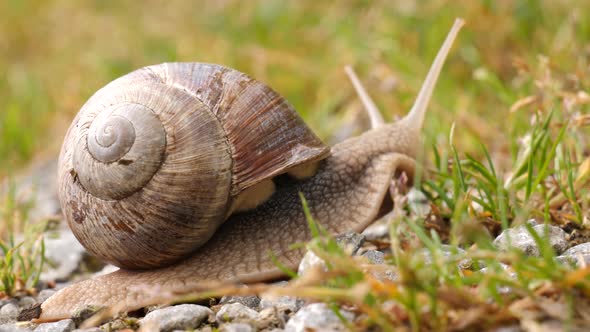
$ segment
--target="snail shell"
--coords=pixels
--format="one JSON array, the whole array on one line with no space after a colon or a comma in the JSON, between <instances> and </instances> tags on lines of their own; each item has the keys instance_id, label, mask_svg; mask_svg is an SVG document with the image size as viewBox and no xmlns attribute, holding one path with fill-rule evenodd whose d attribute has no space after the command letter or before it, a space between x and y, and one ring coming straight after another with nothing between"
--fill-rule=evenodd
<instances>
[{"instance_id":1,"label":"snail shell","mask_svg":"<svg viewBox=\"0 0 590 332\"><path fill-rule=\"evenodd\" d=\"M267 86L235 70L216 65L196 63L167 63L143 68L117 79L95 93L81 109L66 134L59 161L59 197L67 220L75 235L91 254L122 268L143 269L168 265L185 257L207 241L231 212L232 202L246 189L303 164L324 158L330 151L304 123L287 101Z\"/></svg>"}]
</instances>

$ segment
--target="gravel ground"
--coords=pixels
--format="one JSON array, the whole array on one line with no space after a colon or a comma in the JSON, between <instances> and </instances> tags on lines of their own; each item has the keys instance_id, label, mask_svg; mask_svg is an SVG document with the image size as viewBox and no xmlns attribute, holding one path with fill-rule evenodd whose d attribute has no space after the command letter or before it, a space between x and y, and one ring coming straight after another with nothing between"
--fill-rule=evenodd
<instances>
[{"instance_id":1,"label":"gravel ground","mask_svg":"<svg viewBox=\"0 0 590 332\"><path fill-rule=\"evenodd\" d=\"M146 331L179 331L184 330L211 331L216 328L223 331L347 331L347 325L324 303L311 303L299 298L283 296L277 298L252 296L225 296L210 306L194 304L181 304L152 310L143 317L117 319L102 326L102 330L125 328L137 329L141 327ZM54 293L54 289L45 289L35 296L27 296L0 301L0 331L75 331L76 324L71 320L66 320L38 325L27 322L16 322L20 310L42 302ZM562 254L557 259L566 263L574 262L590 257L590 243L584 243L565 250L566 234L557 227L549 226L547 233L555 251ZM499 248L503 248L505 239L509 234L512 245L531 255L539 255L539 250L525 227L510 229L499 235L495 241ZM363 247L364 235L351 233L339 238L341 245L357 255L365 257L374 264L383 265L383 252ZM311 252L307 252L300 266L299 273L303 273L313 266L323 267L325 263ZM443 250L444 257L463 252L460 248L445 246ZM341 313L345 319L351 322L359 318L355 313L342 309ZM537 225L532 228L539 232L545 232L545 225ZM462 261L458 264L463 268L468 268L472 262ZM394 275L384 274L378 278L396 279ZM96 331L95 328L76 331Z\"/></svg>"},{"instance_id":2,"label":"gravel ground","mask_svg":"<svg viewBox=\"0 0 590 332\"><path fill-rule=\"evenodd\" d=\"M284 296L278 298L251 296L226 296L206 306L198 304L183 304L153 309L142 317L132 317L118 318L97 328L77 330L74 320L65 320L37 325L27 321L17 323L17 319L24 309L38 305L54 293L55 289L44 289L34 296L23 296L0 300L0 331L50 331L57 332L80 331L99 331L123 329L142 329L146 331L180 331L185 330L208 331L291 331L347 331L347 323L361 318L355 312L341 308L339 317L324 303L313 303L300 298ZM57 287L61 287L90 272L97 274L113 271L112 265L104 267L91 260L66 227L58 227L46 240L48 258L50 263L42 276L44 280L58 281ZM383 266L375 277L381 280L396 280L397 276L384 262L384 256L389 254L388 249L376 250L371 241L386 240L389 228L383 223L378 221L362 234L348 233L338 237L337 242L348 254L365 257L370 264ZM565 264L584 264L590 261L590 242L570 247L567 234L560 227L540 225L530 221L533 230L549 239L550 244L558 255L557 260ZM528 255L539 256L541 252L526 226L521 226L505 230L493 242L500 250L506 250L509 244L521 250ZM325 263L312 252L307 252L297 271L301 275L311 268L319 267L325 269ZM410 208L424 215L428 213L428 206L418 193L411 193ZM462 248L443 246L443 255L447 257L463 253ZM56 201L48 202L40 201L38 205L44 209L55 208ZM473 262L466 260L459 262L460 268L469 269ZM25 177L19 183L24 186L31 185L34 181ZM519 326L507 326L503 331L520 331ZM57 195L42 195L44 200L55 200ZM43 167L38 171L49 176L49 167ZM432 260L428 251L424 251L425 261ZM40 177L39 173L34 173L34 177ZM480 264L477 268L487 269Z\"/></svg>"}]
</instances>

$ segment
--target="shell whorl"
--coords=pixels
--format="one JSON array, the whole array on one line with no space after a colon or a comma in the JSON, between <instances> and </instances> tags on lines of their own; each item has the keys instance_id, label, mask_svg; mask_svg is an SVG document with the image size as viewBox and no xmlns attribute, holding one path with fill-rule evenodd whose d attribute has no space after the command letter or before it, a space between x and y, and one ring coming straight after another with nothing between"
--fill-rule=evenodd
<instances>
[{"instance_id":1,"label":"shell whorl","mask_svg":"<svg viewBox=\"0 0 590 332\"><path fill-rule=\"evenodd\" d=\"M125 117L118 114L114 114L106 119L101 119L101 121L95 120L90 127L87 142L89 152L97 161L105 163L110 163L121 159L132 147L136 137L133 123Z\"/></svg>"},{"instance_id":2,"label":"shell whorl","mask_svg":"<svg viewBox=\"0 0 590 332\"><path fill-rule=\"evenodd\" d=\"M110 83L95 93L81 109L67 133L60 156L58 175L60 203L67 221L77 238L91 254L120 267L131 269L154 268L171 264L187 256L207 241L227 217L234 197L247 188L305 162L322 159L330 150L308 129L289 103L271 88L235 70L217 65L194 63L168 63L139 69Z\"/></svg>"},{"instance_id":3,"label":"shell whorl","mask_svg":"<svg viewBox=\"0 0 590 332\"><path fill-rule=\"evenodd\" d=\"M111 199L115 200L127 197L141 189L153 176L159 168L163 160L166 146L166 133L160 120L152 110L140 104L124 102L110 106L97 115L88 128L85 143L83 135L73 154L74 168L83 187L95 196L107 200Z\"/></svg>"},{"instance_id":4,"label":"shell whorl","mask_svg":"<svg viewBox=\"0 0 590 332\"><path fill-rule=\"evenodd\" d=\"M184 89L156 78L137 77L135 72L110 83L94 95L81 109L66 137L60 159L60 201L70 227L78 239L90 253L117 266L135 269L153 268L169 264L184 257L208 240L225 217L232 180L231 151L221 124L208 105Z\"/></svg>"}]
</instances>

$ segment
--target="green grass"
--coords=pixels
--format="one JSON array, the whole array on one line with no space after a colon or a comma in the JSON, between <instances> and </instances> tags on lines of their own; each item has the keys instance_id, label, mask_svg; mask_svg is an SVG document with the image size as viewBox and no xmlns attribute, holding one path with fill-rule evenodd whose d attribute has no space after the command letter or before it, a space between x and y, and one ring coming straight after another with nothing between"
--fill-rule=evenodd
<instances>
[{"instance_id":1,"label":"green grass","mask_svg":"<svg viewBox=\"0 0 590 332\"><path fill-rule=\"evenodd\" d=\"M0 196L0 254L3 258L0 262L0 294L7 296L21 295L35 292L45 260L45 249L43 235L45 223L41 222L35 224L28 221L28 212L32 205L30 201L24 201L17 198L14 184L9 183L6 192Z\"/></svg>"},{"instance_id":2,"label":"green grass","mask_svg":"<svg viewBox=\"0 0 590 332\"><path fill-rule=\"evenodd\" d=\"M423 183L423 191L430 194L430 201L439 212L432 215L448 221L451 228L449 242L467 249L464 254L458 252L448 257L441 254L442 241L437 233L427 228L423 219L410 214L405 197L401 194L394 195L395 206L391 228L389 268L399 276L396 281L374 279L372 269L381 268L370 264L357 257L349 258L331 237L326 235L307 213L314 238L307 247L327 262L328 272L314 271L315 276L305 276L293 282L288 293L333 303L353 305L363 318L350 328L363 330L374 326L384 331L409 330L415 331L482 330L535 320L556 319L565 329L588 325L586 309L574 310L573 302L584 301L590 294L590 271L587 267L573 268L555 261L555 254L547 239L542 237L526 224L541 252L540 257L527 256L517 250L505 252L499 251L492 245L493 235L501 229L532 216L549 224L558 222L552 218L543 219L547 211L588 211L588 192L577 190L573 179L581 177L576 166L581 164L571 158L578 142L566 141L563 134L566 127L556 125L551 112L544 117L540 116L530 129L531 141L523 146L508 173L514 176L499 177L489 156L484 164L468 156L464 158L451 145L451 151L436 152L451 158L436 158L436 176ZM561 194L568 198L561 206L549 206L548 201ZM491 227L483 233L483 218L490 219L502 228ZM570 222L580 226L583 221L578 214L572 213ZM473 266L468 268L461 267L465 259L474 262ZM488 271L484 273L478 269L485 264ZM525 307L529 300L533 308ZM575 129L568 127L570 133L575 133ZM503 268L499 263L507 264L508 268ZM501 291L509 287L509 292Z\"/></svg>"}]
</instances>

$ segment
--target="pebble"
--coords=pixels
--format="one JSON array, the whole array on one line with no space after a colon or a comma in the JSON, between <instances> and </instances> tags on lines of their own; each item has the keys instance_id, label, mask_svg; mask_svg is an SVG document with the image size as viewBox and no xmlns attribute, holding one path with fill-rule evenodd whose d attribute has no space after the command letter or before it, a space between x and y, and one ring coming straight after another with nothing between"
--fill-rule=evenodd
<instances>
[{"instance_id":1,"label":"pebble","mask_svg":"<svg viewBox=\"0 0 590 332\"><path fill-rule=\"evenodd\" d=\"M531 226L543 225L544 223L542 221L538 221L534 218L530 218L532 219L528 219L526 223L530 225Z\"/></svg>"},{"instance_id":2,"label":"pebble","mask_svg":"<svg viewBox=\"0 0 590 332\"><path fill-rule=\"evenodd\" d=\"M0 323L4 323L16 321L16 319L18 316L20 310L17 304L12 303L8 303L6 304L0 308Z\"/></svg>"},{"instance_id":3,"label":"pebble","mask_svg":"<svg viewBox=\"0 0 590 332\"><path fill-rule=\"evenodd\" d=\"M51 296L56 293L56 290L52 289L42 289L37 296L37 302L41 303L48 299Z\"/></svg>"},{"instance_id":4,"label":"pebble","mask_svg":"<svg viewBox=\"0 0 590 332\"><path fill-rule=\"evenodd\" d=\"M586 242L588 243L582 243L572 247L561 254L564 256L575 256L579 254L584 255L590 255L590 242Z\"/></svg>"},{"instance_id":5,"label":"pebble","mask_svg":"<svg viewBox=\"0 0 590 332\"><path fill-rule=\"evenodd\" d=\"M179 329L182 330L196 328L213 313L211 309L203 306L192 304L183 304L155 310L147 314L140 322L142 328L151 331L171 331Z\"/></svg>"},{"instance_id":6,"label":"pebble","mask_svg":"<svg viewBox=\"0 0 590 332\"><path fill-rule=\"evenodd\" d=\"M103 332L105 331L97 327L91 327L93 328L80 329L76 329L71 332Z\"/></svg>"},{"instance_id":7,"label":"pebble","mask_svg":"<svg viewBox=\"0 0 590 332\"><path fill-rule=\"evenodd\" d=\"M140 324L138 319L131 317L117 317L99 326L102 330L107 331L125 331L125 332L134 330L139 328ZM147 324L143 330L146 331L146 330L153 331L158 331L158 325Z\"/></svg>"},{"instance_id":8,"label":"pebble","mask_svg":"<svg viewBox=\"0 0 590 332\"><path fill-rule=\"evenodd\" d=\"M455 256L465 256L466 252L461 248L455 246L449 245L441 245L437 248L440 248L440 252L443 256L443 257L447 259L451 259ZM426 248L419 251L422 256L426 264L432 264L433 259L432 254L430 250ZM467 258L458 261L458 267L462 269L469 269L473 264L471 259Z\"/></svg>"},{"instance_id":9,"label":"pebble","mask_svg":"<svg viewBox=\"0 0 590 332\"><path fill-rule=\"evenodd\" d=\"M498 249L506 251L510 248L508 238L510 238L511 246L520 250L530 256L540 256L540 250L532 235L529 232L527 228L522 226L521 226L505 230L494 240L494 244ZM559 254L567 248L567 235L561 228L547 224L548 232L546 236L545 233L546 225L540 224L533 226L533 230L543 238L548 237L549 242L557 254Z\"/></svg>"},{"instance_id":10,"label":"pebble","mask_svg":"<svg viewBox=\"0 0 590 332\"><path fill-rule=\"evenodd\" d=\"M68 280L72 273L78 269L86 254L85 250L75 237L72 232L64 228L60 228L55 233L52 233L44 238L46 261L44 270L41 274L41 279L48 281L63 281Z\"/></svg>"},{"instance_id":11,"label":"pebble","mask_svg":"<svg viewBox=\"0 0 590 332\"><path fill-rule=\"evenodd\" d=\"M501 269L508 272L508 274L511 278L515 279L517 278L517 274L513 271L512 267L506 264L502 263L498 263ZM495 270L494 268L490 267L485 267L481 269L480 270L481 273L485 273L494 272Z\"/></svg>"},{"instance_id":12,"label":"pebble","mask_svg":"<svg viewBox=\"0 0 590 332\"><path fill-rule=\"evenodd\" d=\"M314 303L304 307L295 314L287 323L285 327L285 332L325 331L348 331L347 327L331 309L324 303ZM354 319L354 315L348 311L341 310L340 312L346 320L351 321Z\"/></svg>"},{"instance_id":13,"label":"pebble","mask_svg":"<svg viewBox=\"0 0 590 332\"><path fill-rule=\"evenodd\" d=\"M263 294L260 299L259 307L261 311L262 310L275 307L279 310L285 311L289 311L293 313L297 311L305 304L305 300L296 297L290 296L272 296L265 294ZM279 286L287 286L289 282L285 281L281 281L274 284L274 285Z\"/></svg>"},{"instance_id":14,"label":"pebble","mask_svg":"<svg viewBox=\"0 0 590 332\"><path fill-rule=\"evenodd\" d=\"M275 307L279 310L294 312L296 312L304 305L305 301L302 299L290 296L281 296L277 297L263 296L260 303L260 309L266 309Z\"/></svg>"},{"instance_id":15,"label":"pebble","mask_svg":"<svg viewBox=\"0 0 590 332\"><path fill-rule=\"evenodd\" d=\"M366 258L373 264L384 264L384 253L376 250L368 250L361 255L361 256Z\"/></svg>"},{"instance_id":16,"label":"pebble","mask_svg":"<svg viewBox=\"0 0 590 332\"><path fill-rule=\"evenodd\" d=\"M30 307L38 302L37 301L37 300L32 297L28 296L25 296L20 299L18 303L19 307L24 308Z\"/></svg>"},{"instance_id":17,"label":"pebble","mask_svg":"<svg viewBox=\"0 0 590 332\"><path fill-rule=\"evenodd\" d=\"M18 301L16 299L12 298L8 298L0 300L0 307L1 307L8 303L17 303Z\"/></svg>"},{"instance_id":18,"label":"pebble","mask_svg":"<svg viewBox=\"0 0 590 332\"><path fill-rule=\"evenodd\" d=\"M393 217L393 213L391 212L374 222L366 228L362 233L366 240L373 241L389 237L390 221ZM407 195L409 209L417 216L424 218L431 212L431 207L427 198L423 192L417 189L411 188Z\"/></svg>"},{"instance_id":19,"label":"pebble","mask_svg":"<svg viewBox=\"0 0 590 332\"><path fill-rule=\"evenodd\" d=\"M365 238L364 235L358 233L352 232L347 232L335 238L336 241L348 254L353 255L358 251L364 242ZM320 258L314 253L312 251L308 250L301 261L297 273L300 277L312 268L318 267L327 272L327 267L324 261Z\"/></svg>"},{"instance_id":20,"label":"pebble","mask_svg":"<svg viewBox=\"0 0 590 332\"><path fill-rule=\"evenodd\" d=\"M361 256L368 259L372 265L369 271L374 278L383 282L388 281L392 281L394 282L399 281L399 275L392 266L385 264L384 257L384 253L380 251L374 250L369 250L364 253Z\"/></svg>"},{"instance_id":21,"label":"pebble","mask_svg":"<svg viewBox=\"0 0 590 332\"><path fill-rule=\"evenodd\" d=\"M427 216L431 211L431 207L429 201L424 193L418 189L412 187L409 191L407 195L408 205L411 211L417 216L423 218Z\"/></svg>"},{"instance_id":22,"label":"pebble","mask_svg":"<svg viewBox=\"0 0 590 332\"><path fill-rule=\"evenodd\" d=\"M253 320L258 316L258 312L240 303L232 303L230 304L223 305L216 315L216 319L218 323L228 322L238 320Z\"/></svg>"},{"instance_id":23,"label":"pebble","mask_svg":"<svg viewBox=\"0 0 590 332\"><path fill-rule=\"evenodd\" d=\"M284 326L285 322L290 318L290 314L285 311L281 311L274 307L262 309L258 314L256 321L251 323L254 323L256 328L260 330L264 329L268 329L281 326Z\"/></svg>"},{"instance_id":24,"label":"pebble","mask_svg":"<svg viewBox=\"0 0 590 332\"><path fill-rule=\"evenodd\" d=\"M298 268L297 273L299 277L304 275L313 268L319 268L327 272L327 268L324 261L320 258L312 251L308 250L301 261Z\"/></svg>"},{"instance_id":25,"label":"pebble","mask_svg":"<svg viewBox=\"0 0 590 332\"><path fill-rule=\"evenodd\" d=\"M366 228L362 233L365 237L366 240L372 241L381 239L387 237L389 233L389 223L385 220L380 220L375 222Z\"/></svg>"},{"instance_id":26,"label":"pebble","mask_svg":"<svg viewBox=\"0 0 590 332\"><path fill-rule=\"evenodd\" d=\"M399 274L394 267L384 264L375 264L370 270L371 275L378 280L382 282L399 282L400 278Z\"/></svg>"},{"instance_id":27,"label":"pebble","mask_svg":"<svg viewBox=\"0 0 590 332\"><path fill-rule=\"evenodd\" d=\"M229 323L221 325L221 326L219 330L221 332L254 332L255 330L251 325L244 323Z\"/></svg>"},{"instance_id":28,"label":"pebble","mask_svg":"<svg viewBox=\"0 0 590 332\"><path fill-rule=\"evenodd\" d=\"M223 296L220 300L219 304L224 305L224 304L239 303L244 305L252 309L257 310L261 302L261 298L257 297L259 296L251 295L253 296Z\"/></svg>"},{"instance_id":29,"label":"pebble","mask_svg":"<svg viewBox=\"0 0 590 332\"><path fill-rule=\"evenodd\" d=\"M502 263L498 263L500 268L505 271L506 271L509 277L513 279L517 279L517 275L512 268L512 267L506 264ZM498 293L501 294L509 294L513 292L512 288L508 286L497 286L496 288ZM479 270L482 273L493 273L497 270L490 266L491 267L485 267Z\"/></svg>"},{"instance_id":30,"label":"pebble","mask_svg":"<svg viewBox=\"0 0 590 332\"><path fill-rule=\"evenodd\" d=\"M363 244L366 238L361 234L354 232L347 232L340 235L335 238L335 240L343 249L346 253L352 256L356 254Z\"/></svg>"},{"instance_id":31,"label":"pebble","mask_svg":"<svg viewBox=\"0 0 590 332\"><path fill-rule=\"evenodd\" d=\"M505 326L496 328L492 330L489 331L491 332L524 332L524 331L520 326L519 324L515 324L513 325Z\"/></svg>"},{"instance_id":32,"label":"pebble","mask_svg":"<svg viewBox=\"0 0 590 332\"><path fill-rule=\"evenodd\" d=\"M390 237L389 236L390 222L394 216L393 210L379 219L375 221L366 228L362 233L366 240L372 241Z\"/></svg>"},{"instance_id":33,"label":"pebble","mask_svg":"<svg viewBox=\"0 0 590 332\"><path fill-rule=\"evenodd\" d=\"M590 265L590 242L586 242L588 243L583 243L570 248L564 252L563 252L561 256L556 257L556 260L563 263L570 263L576 266L580 264L579 260L581 259L584 264Z\"/></svg>"},{"instance_id":34,"label":"pebble","mask_svg":"<svg viewBox=\"0 0 590 332\"><path fill-rule=\"evenodd\" d=\"M27 322L18 322L20 323L5 324L1 324L0 327L0 332L32 332L33 330L30 326L31 324Z\"/></svg>"},{"instance_id":35,"label":"pebble","mask_svg":"<svg viewBox=\"0 0 590 332\"><path fill-rule=\"evenodd\" d=\"M70 318L65 320L58 321L56 322L39 324L37 328L35 328L34 332L70 332L74 330L75 326L74 322Z\"/></svg>"}]
</instances>

